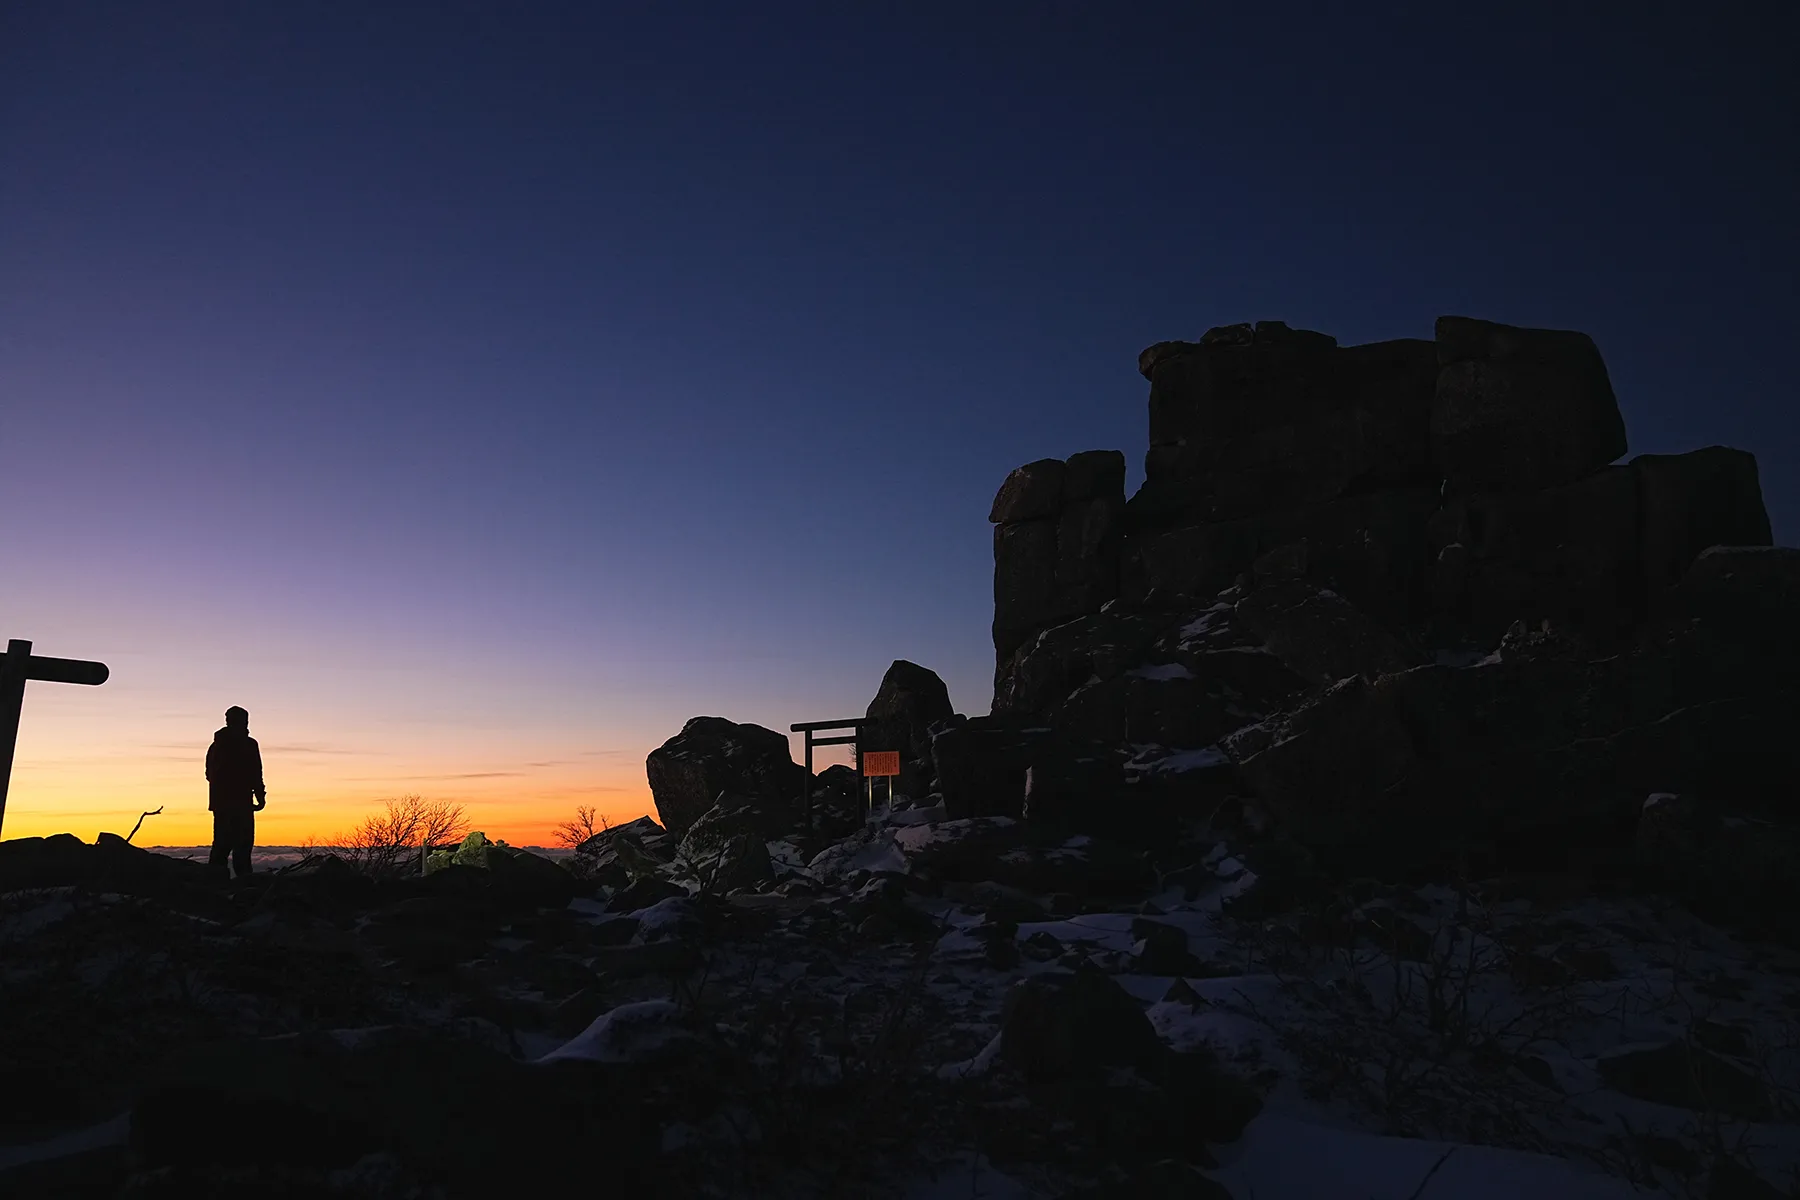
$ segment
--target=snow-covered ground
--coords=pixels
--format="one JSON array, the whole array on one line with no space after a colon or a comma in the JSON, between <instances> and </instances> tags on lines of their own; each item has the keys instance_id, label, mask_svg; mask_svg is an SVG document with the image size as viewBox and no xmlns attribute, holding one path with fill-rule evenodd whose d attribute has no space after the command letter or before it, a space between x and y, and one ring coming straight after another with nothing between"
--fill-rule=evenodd
<instances>
[{"instance_id":1,"label":"snow-covered ground","mask_svg":"<svg viewBox=\"0 0 1800 1200\"><path fill-rule=\"evenodd\" d=\"M943 884L940 895L862 880L911 870L917 854L938 852L958 823L924 823L903 809L883 816L887 828L802 862L794 845L775 845L782 870L817 881L797 894L738 895L726 903L730 933L699 931L698 904L678 895L624 915L598 899L576 899L558 919L592 935L537 942L532 923L507 928L469 968L503 1001L554 1009L578 979L611 971L605 1006L560 1031L523 1023L500 1040L524 1060L633 1061L692 1042L668 1022L705 1010L727 1044L753 1056L758 1006L819 1023L820 1039L793 1064L797 1078L829 1082L907 1005L921 1033L897 1071L960 1100L929 1113L897 1094L891 1117L908 1125L917 1171L890 1178L908 1200L968 1197L1015 1200L1060 1194L1041 1164L980 1145L960 1116L1010 1088L999 1042L1004 998L1020 980L1086 960L1109 973L1173 1050L1208 1053L1256 1087L1264 1106L1234 1143L1211 1146L1208 1176L1239 1200L1496 1200L1708 1196L1708 1163L1722 1155L1785 1191L1800 1177L1800 954L1726 934L1670 902L1545 879L1409 888L1367 883L1277 917L1253 919L1226 906L1260 882L1226 843L1195 849L1196 866L1146 902L1112 911L1073 911L996 884ZM0 942L40 940L81 915L73 899L59 891L41 894L0 926ZM0 1150L0 1165L118 1141L123 1127L114 1122ZM859 898L885 887L925 932L896 937L870 928ZM654 972L661 951L707 939L706 966L694 983L674 989ZM262 913L218 934L253 943L277 917ZM681 1147L724 1136L701 1123L667 1133ZM1175 957L1150 954L1147 937L1174 932ZM571 944L586 976L555 966Z\"/></svg>"}]
</instances>

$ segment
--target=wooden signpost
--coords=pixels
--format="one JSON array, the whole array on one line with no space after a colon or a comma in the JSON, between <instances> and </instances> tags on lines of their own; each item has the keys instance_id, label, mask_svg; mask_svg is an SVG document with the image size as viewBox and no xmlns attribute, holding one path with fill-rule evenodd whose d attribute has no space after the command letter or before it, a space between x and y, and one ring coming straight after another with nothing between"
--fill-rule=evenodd
<instances>
[{"instance_id":1,"label":"wooden signpost","mask_svg":"<svg viewBox=\"0 0 1800 1200\"><path fill-rule=\"evenodd\" d=\"M0 824L3 824L6 801L21 715L25 684L30 680L99 686L107 680L110 672L105 663L38 656L31 654L32 641L15 639L9 641L5 655L0 658Z\"/></svg>"},{"instance_id":2,"label":"wooden signpost","mask_svg":"<svg viewBox=\"0 0 1800 1200\"><path fill-rule=\"evenodd\" d=\"M862 756L862 772L867 790L865 816L874 812L874 779L887 778L887 800L892 810L894 778L901 773L900 751L867 751Z\"/></svg>"}]
</instances>

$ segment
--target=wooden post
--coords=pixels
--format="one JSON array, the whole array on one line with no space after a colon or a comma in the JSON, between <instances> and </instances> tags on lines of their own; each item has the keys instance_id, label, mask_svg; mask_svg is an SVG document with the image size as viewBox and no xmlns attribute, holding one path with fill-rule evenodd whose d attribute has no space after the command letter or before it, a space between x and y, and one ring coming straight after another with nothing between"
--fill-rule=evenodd
<instances>
[{"instance_id":1,"label":"wooden post","mask_svg":"<svg viewBox=\"0 0 1800 1200\"><path fill-rule=\"evenodd\" d=\"M31 640L13 639L8 642L7 653L0 657L0 823L3 823L26 682L31 679L89 685L103 684L110 673L103 663L33 656Z\"/></svg>"},{"instance_id":2,"label":"wooden post","mask_svg":"<svg viewBox=\"0 0 1800 1200\"><path fill-rule=\"evenodd\" d=\"M6 653L0 660L0 824L3 824L6 802L22 710L22 704L32 645L32 641L15 639L9 641Z\"/></svg>"},{"instance_id":3,"label":"wooden post","mask_svg":"<svg viewBox=\"0 0 1800 1200\"><path fill-rule=\"evenodd\" d=\"M806 833L811 834L813 830L813 821L811 801L811 785L813 774L813 731L809 729L804 732L804 758L805 778L803 784L803 804Z\"/></svg>"}]
</instances>

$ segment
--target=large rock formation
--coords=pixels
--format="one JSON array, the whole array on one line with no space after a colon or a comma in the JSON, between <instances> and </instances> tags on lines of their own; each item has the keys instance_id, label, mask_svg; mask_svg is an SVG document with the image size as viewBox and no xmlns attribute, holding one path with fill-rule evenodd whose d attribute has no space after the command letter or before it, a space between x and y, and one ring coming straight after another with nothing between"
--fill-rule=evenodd
<instances>
[{"instance_id":1,"label":"large rock formation","mask_svg":"<svg viewBox=\"0 0 1800 1200\"><path fill-rule=\"evenodd\" d=\"M954 804L962 813L1015 813L1015 774L1053 756L1053 740L1117 749L1132 761L1123 791L1156 778L1158 793L1217 795L1220 765L1303 841L1334 852L1384 839L1401 858L1558 831L1582 841L1628 835L1648 788L1763 810L1778 802L1761 780L1791 777L1794 755L1772 729L1794 713L1800 649L1774 614L1800 583L1786 552L1707 550L1715 546L1768 546L1771 532L1752 455L1722 447L1615 462L1626 452L1625 427L1599 351L1586 335L1443 317L1432 341L1405 340L1352 347L1274 322L1216 328L1196 342L1159 342L1139 357L1150 386L1146 479L1089 571L1056 574L1075 463L1045 460L1014 471L996 499L995 715L943 743L940 759L983 747L955 776L982 783Z\"/></svg>"},{"instance_id":2,"label":"large rock formation","mask_svg":"<svg viewBox=\"0 0 1800 1200\"><path fill-rule=\"evenodd\" d=\"M1752 456L1720 447L1611 465L1627 449L1623 422L1598 350L1586 335L1444 317L1433 341L1404 340L1341 348L1330 337L1271 322L1214 329L1197 342L1161 342L1141 354L1138 368L1151 383L1146 477L1119 524L1069 511L1086 492L1071 483L1091 454L1029 464L1010 475L996 499L996 692L1012 690L1010 662L1037 634L1117 600L1125 612L1178 611L1212 599L1270 551L1305 542L1310 580L1339 594L1391 629L1437 644L1492 647L1514 620L1558 622L1607 649L1627 645L1655 600L1708 545L1766 545L1771 538Z\"/></svg>"},{"instance_id":3,"label":"large rock formation","mask_svg":"<svg viewBox=\"0 0 1800 1200\"><path fill-rule=\"evenodd\" d=\"M794 762L786 736L755 724L738 724L722 718L700 715L689 720L680 732L648 755L645 769L661 823L672 834L681 836L725 794L744 797L760 806L773 824L798 824L806 768Z\"/></svg>"},{"instance_id":4,"label":"large rock formation","mask_svg":"<svg viewBox=\"0 0 1800 1200\"><path fill-rule=\"evenodd\" d=\"M1438 372L1430 410L1430 437L1433 465L1455 493L1527 490L1574 482L1624 455L1627 447L1625 427L1600 353L1588 335L1575 332L1518 328L1461 317L1441 317L1435 326Z\"/></svg>"},{"instance_id":5,"label":"large rock formation","mask_svg":"<svg viewBox=\"0 0 1800 1200\"><path fill-rule=\"evenodd\" d=\"M994 640L1002 661L1033 632L1074 616L1095 612L1117 595L1125 504L1123 455L1114 451L1092 451L1062 461L1047 459L1025 465L1007 477L989 515L995 526Z\"/></svg>"},{"instance_id":6,"label":"large rock formation","mask_svg":"<svg viewBox=\"0 0 1800 1200\"><path fill-rule=\"evenodd\" d=\"M1235 519L1328 501L1355 491L1410 483L1433 476L1429 424L1437 365L1432 344L1414 339L1340 349L1329 336L1266 322L1211 331L1200 343L1162 343L1139 361L1150 382L1150 450L1146 460L1146 485L1131 502L1133 519L1141 526Z\"/></svg>"}]
</instances>

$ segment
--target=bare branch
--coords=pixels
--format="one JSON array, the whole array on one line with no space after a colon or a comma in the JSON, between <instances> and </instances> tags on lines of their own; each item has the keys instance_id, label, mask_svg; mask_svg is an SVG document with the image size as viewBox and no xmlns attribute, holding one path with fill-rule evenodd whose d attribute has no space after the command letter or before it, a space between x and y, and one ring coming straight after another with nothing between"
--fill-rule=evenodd
<instances>
[{"instance_id":1,"label":"bare branch","mask_svg":"<svg viewBox=\"0 0 1800 1200\"><path fill-rule=\"evenodd\" d=\"M597 810L591 806L578 806L575 818L558 826L553 833L557 843L574 850L593 837L609 828L609 824L605 818L597 815Z\"/></svg>"},{"instance_id":2,"label":"bare branch","mask_svg":"<svg viewBox=\"0 0 1800 1200\"><path fill-rule=\"evenodd\" d=\"M129 844L140 829L144 819L149 816L160 815L164 809L160 805L157 810L143 812L131 831L124 840Z\"/></svg>"}]
</instances>

